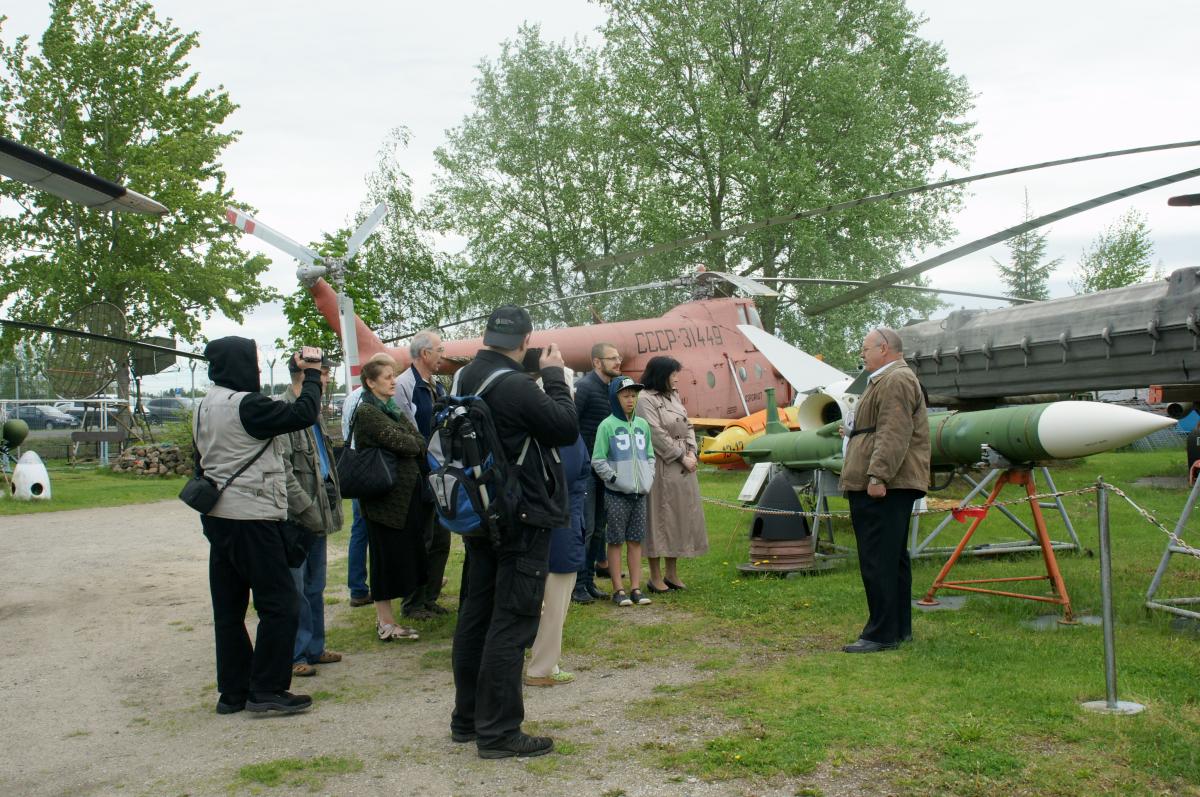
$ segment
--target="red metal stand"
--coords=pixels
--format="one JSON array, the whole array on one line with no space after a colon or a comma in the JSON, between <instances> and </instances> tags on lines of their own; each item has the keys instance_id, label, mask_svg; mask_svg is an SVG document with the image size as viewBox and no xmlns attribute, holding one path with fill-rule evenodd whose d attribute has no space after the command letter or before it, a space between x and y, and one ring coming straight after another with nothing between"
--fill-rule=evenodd
<instances>
[{"instance_id":1,"label":"red metal stand","mask_svg":"<svg viewBox=\"0 0 1200 797\"><path fill-rule=\"evenodd\" d=\"M1070 599L1057 564L1056 558L1036 494L1035 485L1029 469L1009 469L1002 473L996 481L986 501L971 512L974 519L927 593L917 604L927 606L937 605L936 594L941 588L1053 603L1063 606L1063 623L1074 623ZM1046 568L1046 575L954 581L947 581L946 577L962 555L973 535L995 503L1000 492L1008 484L1024 486ZM995 583L1004 583L1048 580L1052 596L1025 594L985 588L973 585Z\"/></svg>"}]
</instances>

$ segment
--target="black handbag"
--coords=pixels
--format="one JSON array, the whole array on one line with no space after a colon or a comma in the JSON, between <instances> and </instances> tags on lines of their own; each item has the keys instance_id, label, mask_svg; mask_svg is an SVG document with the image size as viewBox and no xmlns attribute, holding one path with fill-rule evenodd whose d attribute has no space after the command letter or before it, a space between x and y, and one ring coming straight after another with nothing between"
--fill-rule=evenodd
<instances>
[{"instance_id":1,"label":"black handbag","mask_svg":"<svg viewBox=\"0 0 1200 797\"><path fill-rule=\"evenodd\" d=\"M349 447L354 439L354 424L358 418L353 418L350 425L350 441L342 448L337 460L337 470L341 496L349 498L358 499L379 497L390 491L395 486L397 462L395 455L391 452L377 447L357 448Z\"/></svg>"},{"instance_id":2,"label":"black handbag","mask_svg":"<svg viewBox=\"0 0 1200 797\"><path fill-rule=\"evenodd\" d=\"M200 464L200 455L195 439L198 434L193 437L194 472L179 494L180 500L193 509L202 514L208 514L215 506L223 493L233 481L245 472L272 444L271 439L247 462L238 469L220 488L205 475ZM199 432L200 416L197 410L196 431Z\"/></svg>"}]
</instances>

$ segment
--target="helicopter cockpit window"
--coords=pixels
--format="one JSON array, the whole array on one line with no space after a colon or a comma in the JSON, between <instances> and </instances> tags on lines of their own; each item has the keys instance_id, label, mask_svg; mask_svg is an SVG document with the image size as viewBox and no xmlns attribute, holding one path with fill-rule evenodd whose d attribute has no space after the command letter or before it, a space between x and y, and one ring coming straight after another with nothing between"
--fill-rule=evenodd
<instances>
[{"instance_id":1,"label":"helicopter cockpit window","mask_svg":"<svg viewBox=\"0 0 1200 797\"><path fill-rule=\"evenodd\" d=\"M750 322L748 318L746 305L738 305L737 310L738 310L739 324L749 324Z\"/></svg>"},{"instance_id":2,"label":"helicopter cockpit window","mask_svg":"<svg viewBox=\"0 0 1200 797\"><path fill-rule=\"evenodd\" d=\"M754 306L751 305L747 308L749 317L749 324L759 329L763 329L761 320Z\"/></svg>"},{"instance_id":3,"label":"helicopter cockpit window","mask_svg":"<svg viewBox=\"0 0 1200 797\"><path fill-rule=\"evenodd\" d=\"M744 366L739 366L737 370L741 381L746 382L748 379L748 372Z\"/></svg>"},{"instance_id":4,"label":"helicopter cockpit window","mask_svg":"<svg viewBox=\"0 0 1200 797\"><path fill-rule=\"evenodd\" d=\"M706 381L709 388L715 388L716 384L716 379L715 374L711 371L706 372Z\"/></svg>"}]
</instances>

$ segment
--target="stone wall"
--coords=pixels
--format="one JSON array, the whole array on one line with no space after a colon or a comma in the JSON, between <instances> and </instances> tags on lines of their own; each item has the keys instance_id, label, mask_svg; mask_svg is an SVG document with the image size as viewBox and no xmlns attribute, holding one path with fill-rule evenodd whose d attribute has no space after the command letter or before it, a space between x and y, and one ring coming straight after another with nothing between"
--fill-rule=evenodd
<instances>
[{"instance_id":1,"label":"stone wall","mask_svg":"<svg viewBox=\"0 0 1200 797\"><path fill-rule=\"evenodd\" d=\"M111 468L113 472L147 476L188 475L193 468L190 460L185 459L179 445L165 445L132 446L123 451Z\"/></svg>"}]
</instances>

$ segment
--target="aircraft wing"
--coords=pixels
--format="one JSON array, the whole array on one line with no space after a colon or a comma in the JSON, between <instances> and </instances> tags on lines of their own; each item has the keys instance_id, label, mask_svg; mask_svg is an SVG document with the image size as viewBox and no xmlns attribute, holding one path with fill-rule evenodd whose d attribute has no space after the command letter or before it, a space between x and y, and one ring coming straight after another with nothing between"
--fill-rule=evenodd
<instances>
[{"instance_id":1,"label":"aircraft wing","mask_svg":"<svg viewBox=\"0 0 1200 797\"><path fill-rule=\"evenodd\" d=\"M737 419L696 418L688 418L689 422L694 428L710 430L725 429Z\"/></svg>"},{"instance_id":2,"label":"aircraft wing","mask_svg":"<svg viewBox=\"0 0 1200 797\"><path fill-rule=\"evenodd\" d=\"M129 189L59 160L7 138L0 137L0 174L72 202L99 210L115 210L157 215L169 213L168 208L153 200Z\"/></svg>"},{"instance_id":3,"label":"aircraft wing","mask_svg":"<svg viewBox=\"0 0 1200 797\"><path fill-rule=\"evenodd\" d=\"M768 360L777 371L790 383L797 393L804 393L837 381L846 379L846 374L839 370L781 340L773 335L757 327L743 324L737 327Z\"/></svg>"}]
</instances>

